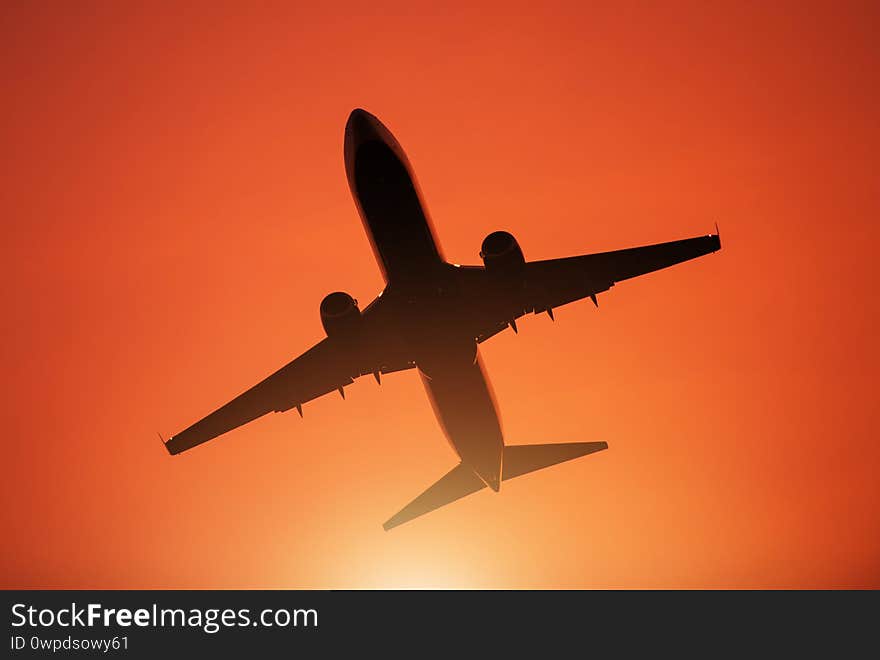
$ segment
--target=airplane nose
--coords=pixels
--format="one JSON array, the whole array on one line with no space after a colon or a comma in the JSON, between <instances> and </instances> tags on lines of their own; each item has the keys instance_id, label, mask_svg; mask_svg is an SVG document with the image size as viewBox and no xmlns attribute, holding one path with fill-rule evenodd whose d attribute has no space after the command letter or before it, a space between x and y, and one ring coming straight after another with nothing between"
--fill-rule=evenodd
<instances>
[{"instance_id":1,"label":"airplane nose","mask_svg":"<svg viewBox=\"0 0 880 660\"><path fill-rule=\"evenodd\" d=\"M354 108L350 114L348 121L350 123L357 121L361 121L366 119L370 117L370 113L361 108Z\"/></svg>"},{"instance_id":2,"label":"airplane nose","mask_svg":"<svg viewBox=\"0 0 880 660\"><path fill-rule=\"evenodd\" d=\"M356 143L362 143L371 136L376 135L376 125L377 121L371 114L360 108L356 108L350 114L346 124L346 136L352 141Z\"/></svg>"},{"instance_id":3,"label":"airplane nose","mask_svg":"<svg viewBox=\"0 0 880 660\"><path fill-rule=\"evenodd\" d=\"M355 156L361 146L368 142L375 141L383 141L379 121L372 115L363 109L357 108L351 112L346 124L344 136L344 154L347 172L351 183L353 172Z\"/></svg>"},{"instance_id":4,"label":"airplane nose","mask_svg":"<svg viewBox=\"0 0 880 660\"><path fill-rule=\"evenodd\" d=\"M358 197L355 172L358 154L362 152L362 148L368 145L381 144L393 153L394 157L403 164L405 168L410 169L402 149L388 129L372 114L360 108L356 108L350 114L345 128L344 143L344 159L349 184L357 200ZM372 150L374 159L381 149Z\"/></svg>"},{"instance_id":5,"label":"airplane nose","mask_svg":"<svg viewBox=\"0 0 880 660\"><path fill-rule=\"evenodd\" d=\"M348 118L346 125L346 129L349 130L353 129L358 123L363 122L365 117L366 113L363 109L357 108L352 110Z\"/></svg>"}]
</instances>

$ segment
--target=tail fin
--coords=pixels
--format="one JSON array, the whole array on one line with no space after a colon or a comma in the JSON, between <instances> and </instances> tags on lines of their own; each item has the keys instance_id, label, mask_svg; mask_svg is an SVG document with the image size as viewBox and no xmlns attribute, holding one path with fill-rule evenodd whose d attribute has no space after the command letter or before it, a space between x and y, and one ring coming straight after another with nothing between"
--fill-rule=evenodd
<instances>
[{"instance_id":1,"label":"tail fin","mask_svg":"<svg viewBox=\"0 0 880 660\"><path fill-rule=\"evenodd\" d=\"M386 531L484 488L486 485L469 466L462 462L382 525ZM577 442L534 445L505 446L503 457L503 481L559 463L608 448L607 442Z\"/></svg>"}]
</instances>

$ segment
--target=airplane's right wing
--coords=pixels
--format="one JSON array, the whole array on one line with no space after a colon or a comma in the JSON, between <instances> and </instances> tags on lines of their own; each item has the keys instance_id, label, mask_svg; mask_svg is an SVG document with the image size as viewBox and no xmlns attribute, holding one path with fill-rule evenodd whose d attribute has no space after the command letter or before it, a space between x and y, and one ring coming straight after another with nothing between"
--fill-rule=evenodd
<instances>
[{"instance_id":1,"label":"airplane's right wing","mask_svg":"<svg viewBox=\"0 0 880 660\"><path fill-rule=\"evenodd\" d=\"M288 364L210 414L168 440L165 446L171 454L177 454L214 438L270 412L281 412L296 407L302 415L302 404L336 390L344 394L344 388L360 375L386 373L408 369L414 366L400 351L399 344L382 332L381 313L368 308L363 312L367 330L355 339L346 340L340 337L327 337Z\"/></svg>"}]
</instances>

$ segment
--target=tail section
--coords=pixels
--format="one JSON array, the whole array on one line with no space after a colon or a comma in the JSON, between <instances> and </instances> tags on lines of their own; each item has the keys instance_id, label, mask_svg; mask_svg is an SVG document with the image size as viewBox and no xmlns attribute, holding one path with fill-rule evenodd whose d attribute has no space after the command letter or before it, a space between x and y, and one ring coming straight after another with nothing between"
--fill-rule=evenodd
<instances>
[{"instance_id":1,"label":"tail section","mask_svg":"<svg viewBox=\"0 0 880 660\"><path fill-rule=\"evenodd\" d=\"M390 519L384 523L383 527L386 531L484 488L487 486L467 464L461 463L448 473ZM608 447L607 442L577 442L534 445L505 446L503 457L502 479L506 480L566 461L603 450Z\"/></svg>"}]
</instances>

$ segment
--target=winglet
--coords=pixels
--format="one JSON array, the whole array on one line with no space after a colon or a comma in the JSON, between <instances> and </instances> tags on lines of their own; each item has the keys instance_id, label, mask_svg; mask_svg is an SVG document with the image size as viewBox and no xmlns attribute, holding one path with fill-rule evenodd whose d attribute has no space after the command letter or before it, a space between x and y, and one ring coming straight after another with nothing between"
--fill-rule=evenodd
<instances>
[{"instance_id":1,"label":"winglet","mask_svg":"<svg viewBox=\"0 0 880 660\"><path fill-rule=\"evenodd\" d=\"M168 446L168 445L160 433L157 430L157 434L164 448L172 455L174 454Z\"/></svg>"}]
</instances>

